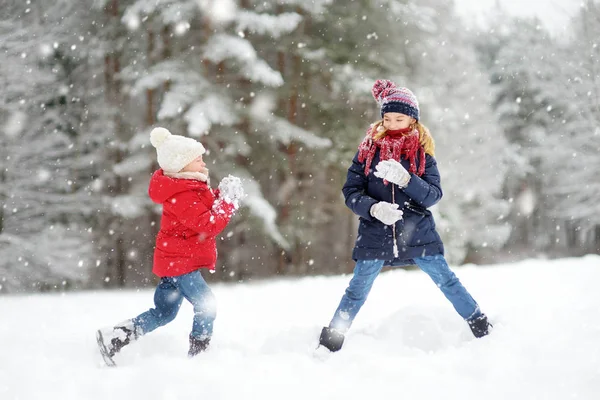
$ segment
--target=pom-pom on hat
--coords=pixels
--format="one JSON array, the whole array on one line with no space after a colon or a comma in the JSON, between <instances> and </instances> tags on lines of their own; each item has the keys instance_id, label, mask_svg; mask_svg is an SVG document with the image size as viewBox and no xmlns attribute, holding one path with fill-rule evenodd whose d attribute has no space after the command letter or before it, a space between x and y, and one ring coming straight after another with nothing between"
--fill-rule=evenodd
<instances>
[{"instance_id":1,"label":"pom-pom on hat","mask_svg":"<svg viewBox=\"0 0 600 400\"><path fill-rule=\"evenodd\" d=\"M150 137L151 144L157 149L157 157L159 166L166 172L171 173L176 173L180 171L187 165L194 160L205 153L205 148L201 143L191 138L171 134L166 128L158 127L151 130Z\"/></svg>"},{"instance_id":2,"label":"pom-pom on hat","mask_svg":"<svg viewBox=\"0 0 600 400\"><path fill-rule=\"evenodd\" d=\"M396 87L394 82L387 80L377 80L373 86L372 90L372 94L374 98L381 107L381 116L389 112L401 113L419 120L420 113L418 101L413 92L406 88L402 87Z\"/></svg>"}]
</instances>

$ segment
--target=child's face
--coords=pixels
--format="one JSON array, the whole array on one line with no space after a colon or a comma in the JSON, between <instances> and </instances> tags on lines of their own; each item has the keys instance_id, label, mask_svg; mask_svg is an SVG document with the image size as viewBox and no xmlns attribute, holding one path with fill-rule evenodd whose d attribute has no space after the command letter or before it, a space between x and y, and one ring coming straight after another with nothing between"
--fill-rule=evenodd
<instances>
[{"instance_id":1,"label":"child's face","mask_svg":"<svg viewBox=\"0 0 600 400\"><path fill-rule=\"evenodd\" d=\"M202 156L200 156L185 166L182 170L182 172L205 172L206 170L206 165L204 161L203 160Z\"/></svg>"},{"instance_id":2,"label":"child's face","mask_svg":"<svg viewBox=\"0 0 600 400\"><path fill-rule=\"evenodd\" d=\"M405 129L409 127L412 123L416 121L415 119L406 115L401 113L390 112L384 114L383 119L383 126L388 130L392 130Z\"/></svg>"}]
</instances>

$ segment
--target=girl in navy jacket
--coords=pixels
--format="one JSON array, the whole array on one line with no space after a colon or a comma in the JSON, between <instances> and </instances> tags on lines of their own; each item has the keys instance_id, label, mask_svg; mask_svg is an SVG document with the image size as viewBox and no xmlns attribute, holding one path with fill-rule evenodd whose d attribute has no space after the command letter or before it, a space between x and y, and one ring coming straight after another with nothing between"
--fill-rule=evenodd
<instances>
[{"instance_id":1,"label":"girl in navy jacket","mask_svg":"<svg viewBox=\"0 0 600 400\"><path fill-rule=\"evenodd\" d=\"M419 105L416 97L409 89L397 87L392 81L378 79L371 92L381 107L382 120L370 126L348 171L347 178L342 190L348 207L360 217L358 235L352 256L356 262L354 274L328 327L323 327L319 343L331 351L340 351L346 333L366 299L375 279L384 265L398 266L415 264L430 276L462 318L467 321L475 337L482 337L488 334L491 326L475 301L450 269L444 257L443 243L435 229L434 219L428 208L437 203L442 197L439 171L434 156L434 142L429 132L419 121Z\"/></svg>"}]
</instances>

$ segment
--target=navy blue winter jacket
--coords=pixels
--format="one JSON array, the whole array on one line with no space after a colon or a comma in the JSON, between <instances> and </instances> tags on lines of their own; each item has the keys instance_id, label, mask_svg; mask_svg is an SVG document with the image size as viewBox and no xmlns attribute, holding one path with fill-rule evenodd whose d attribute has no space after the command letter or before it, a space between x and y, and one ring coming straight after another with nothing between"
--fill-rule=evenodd
<instances>
[{"instance_id":1,"label":"navy blue winter jacket","mask_svg":"<svg viewBox=\"0 0 600 400\"><path fill-rule=\"evenodd\" d=\"M379 160L379 151L378 149L371 164L372 169L366 177L364 172L365 164L358 161L358 152L355 156L347 174L347 178L342 190L346 205L358 216L360 221L357 238L352 256L354 260L367 259L378 259L387 261L385 265L396 266L414 264L413 259L428 255L444 254L443 242L435 229L435 223L429 208L438 202L442 196L440 177L435 158L427 154L424 174L420 177L413 173L407 188L401 189L391 183L384 185L383 180L375 176L373 171ZM395 202L403 212L403 218L396 223L396 233L399 256L395 259L393 251L393 229L370 215L371 206L380 201L392 202L392 188L395 188ZM403 158L399 161L408 171L409 162Z\"/></svg>"}]
</instances>

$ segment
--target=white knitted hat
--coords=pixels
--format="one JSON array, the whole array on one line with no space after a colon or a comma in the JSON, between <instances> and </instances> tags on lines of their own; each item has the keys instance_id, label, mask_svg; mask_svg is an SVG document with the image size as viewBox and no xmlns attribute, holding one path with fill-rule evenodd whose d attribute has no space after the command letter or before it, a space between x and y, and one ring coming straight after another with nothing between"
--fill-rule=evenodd
<instances>
[{"instance_id":1,"label":"white knitted hat","mask_svg":"<svg viewBox=\"0 0 600 400\"><path fill-rule=\"evenodd\" d=\"M172 173L176 173L180 171L187 165L194 160L205 153L205 148L201 143L191 138L171 134L166 128L158 127L152 130L150 136L150 140L152 144L157 150L157 157L159 166L166 172Z\"/></svg>"}]
</instances>

